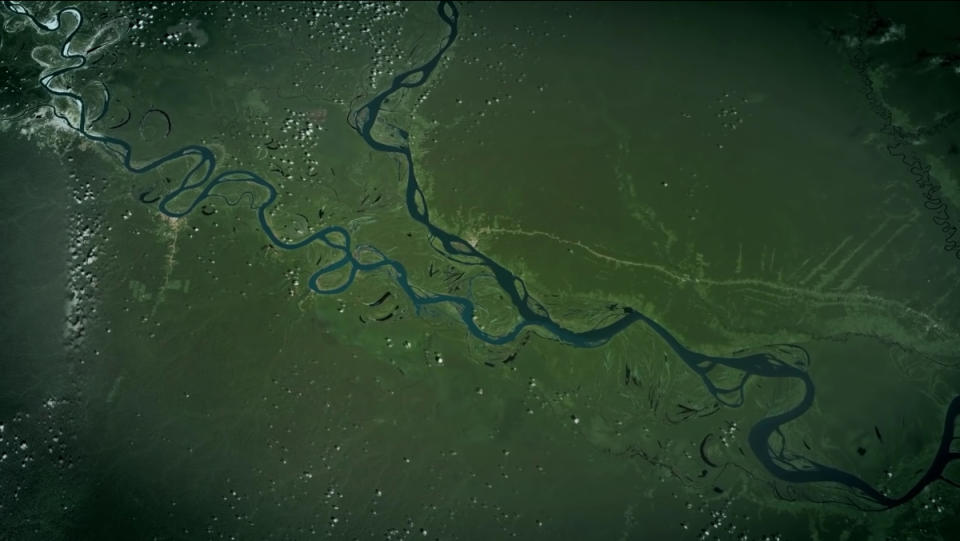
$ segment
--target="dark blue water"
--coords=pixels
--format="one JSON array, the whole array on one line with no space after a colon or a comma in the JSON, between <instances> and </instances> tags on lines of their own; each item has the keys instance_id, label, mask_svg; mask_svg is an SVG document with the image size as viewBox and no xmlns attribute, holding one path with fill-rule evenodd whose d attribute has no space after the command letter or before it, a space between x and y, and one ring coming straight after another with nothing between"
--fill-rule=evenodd
<instances>
[{"instance_id":1,"label":"dark blue water","mask_svg":"<svg viewBox=\"0 0 960 541\"><path fill-rule=\"evenodd\" d=\"M233 182L265 190L269 196L259 204L250 204L271 244L285 250L295 250L319 241L340 253L339 259L314 272L308 282L312 290L321 294L336 294L348 289L359 272L387 270L417 310L438 303L455 307L465 328L476 338L491 344L507 344L529 326L570 346L583 348L600 346L631 325L641 322L659 335L691 370L700 377L707 391L721 403L731 408L743 405L746 382L753 377L795 379L804 387L804 398L788 411L763 418L750 429L748 439L751 451L772 476L790 483L834 483L850 489L848 496L833 502L865 508L891 508L911 500L936 480L944 480L943 472L960 454L949 449L955 434L955 421L960 414L960 395L954 398L947 409L941 441L931 465L915 485L899 497L889 496L854 474L812 460L787 450L785 444L776 452L769 442L780 427L806 413L814 402L815 386L806 370L810 357L803 348L793 345L775 345L764 347L765 352L729 357L708 356L688 349L660 324L630 307L619 308L614 323L584 331L573 331L552 320L546 308L530 295L523 280L460 238L432 224L426 199L418 183L406 131L396 128L401 144L390 144L377 140L371 133L383 104L397 91L424 85L458 35L458 10L452 2L440 2L436 14L450 31L434 56L425 63L395 76L390 86L350 113L348 120L360 137L374 150L399 156L407 165L406 206L411 219L425 227L440 254L460 264L482 267L491 274L518 312L521 321L505 334L493 335L481 330L473 320L475 308L469 297L424 292L411 286L404 264L372 246L352 247L350 233L341 226L327 226L296 242L285 242L277 237L266 218L266 212L278 196L273 184L251 170L216 171L216 158L210 148L192 144L140 166L132 164L133 147L124 140L90 131L91 126L106 114L109 103L109 89L104 85L107 96L103 109L88 123L86 107L79 95L50 87L57 76L84 67L86 56L68 53L69 43L82 24L82 14L72 7L58 11L56 23L46 26L21 6L6 7L27 17L42 31L56 31L67 12L78 18L77 26L65 39L60 55L71 64L47 75L40 82L50 94L70 98L78 104L80 111L78 126L54 109L54 113L87 139L101 143L115 153L128 171L141 175L172 161L185 159L197 161L174 190L161 197L149 197L149 192L141 195L141 201L155 203L159 211L169 217L187 216L212 196L236 205L213 191L219 186ZM742 372L741 380L733 387L718 387L711 378L711 372L722 367ZM319 278L347 267L347 277L338 287L319 288ZM173 200L193 200L183 210L175 211L169 206ZM374 254L374 261L363 263L354 254L360 251Z\"/></svg>"}]
</instances>

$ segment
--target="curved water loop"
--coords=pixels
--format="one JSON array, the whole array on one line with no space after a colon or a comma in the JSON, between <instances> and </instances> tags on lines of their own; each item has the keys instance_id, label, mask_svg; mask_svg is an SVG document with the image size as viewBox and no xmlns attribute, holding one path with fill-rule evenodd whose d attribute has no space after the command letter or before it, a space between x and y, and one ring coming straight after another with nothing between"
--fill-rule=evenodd
<instances>
[{"instance_id":1,"label":"curved water loop","mask_svg":"<svg viewBox=\"0 0 960 541\"><path fill-rule=\"evenodd\" d=\"M409 217L427 229L435 250L449 258L470 257L469 264L485 266L484 276L493 278L519 313L520 321L510 331L497 335L484 332L474 320L475 305L468 297L425 292L411 285L404 265L368 244L362 249L376 253L379 258L365 263L355 255L348 229L334 225L325 227L294 243L280 240L269 224L265 213L278 197L274 186L252 170L228 170L215 175L217 159L208 147L189 145L142 165L134 165L132 145L122 139L92 132L86 121L86 107L79 95L51 86L58 76L84 67L86 55L68 52L69 43L84 21L81 12L75 8L60 9L54 21L45 25L20 4L5 4L9 11L29 18L42 31L57 31L66 12L78 18L77 27L70 31L61 50L62 58L77 61L44 76L39 83L53 96L70 98L79 108L79 122L68 124L84 138L101 143L116 154L127 171L141 175L172 161L186 158L199 160L184 176L174 190L160 198L149 198L149 191L140 195L141 202L156 203L159 211L168 217L183 217L202 205L210 197L225 198L211 192L220 184L247 183L265 189L269 196L254 208L263 231L273 245L284 250L296 250L317 241L341 253L341 257L314 272L309 281L310 289L321 294L338 294L349 288L358 273L390 268L395 282L418 310L428 305L445 304L454 307L467 330L476 338L490 344L507 344L529 327L570 346L584 348L600 346L634 323L641 323L653 330L702 381L708 393L727 407L741 407L747 381L752 377L795 379L804 386L804 398L790 410L761 419L750 429L748 440L752 452L770 474L789 483L833 483L846 487L875 509L886 509L905 503L919 494L928 485L943 478L944 470L960 453L951 451L956 419L960 416L960 395L952 400L947 410L941 441L931 465L915 485L898 498L890 497L854 474L795 455L788 456L782 446L776 451L771 443L772 435L782 436L781 427L806 413L814 402L815 387L805 368L809 361L806 351L795 345L770 345L771 352L729 357L716 357L694 352L679 342L667 329L649 317L629 307L623 307L615 322L585 331L574 331L553 320L544 307L531 297L523 280L458 236L431 223L427 201L417 181L413 157L408 145L383 143L371 134L384 102L397 91L424 85L458 35L458 9L452 2L440 2L436 12L450 31L440 48L425 64L395 76L390 86L350 113L348 123L373 150L400 156L406 163L407 173L405 200ZM719 388L710 378L710 372L719 366L744 372L736 386ZM349 266L345 280L330 288L319 288L318 279ZM194 199L181 211L170 210L169 203L180 196L190 196ZM109 102L95 119L104 118ZM69 122L65 116L55 111L57 116Z\"/></svg>"}]
</instances>

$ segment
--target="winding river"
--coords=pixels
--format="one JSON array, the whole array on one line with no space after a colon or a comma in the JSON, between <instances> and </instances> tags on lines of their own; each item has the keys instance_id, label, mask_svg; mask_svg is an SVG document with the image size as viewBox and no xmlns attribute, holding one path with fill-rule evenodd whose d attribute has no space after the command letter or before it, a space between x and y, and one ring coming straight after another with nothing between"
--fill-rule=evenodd
<instances>
[{"instance_id":1,"label":"winding river","mask_svg":"<svg viewBox=\"0 0 960 541\"><path fill-rule=\"evenodd\" d=\"M630 307L621 308L614 323L584 331L574 331L554 321L545 307L530 296L523 280L461 238L436 226L430 219L429 207L417 179L406 131L396 130L401 143L391 144L377 139L372 132L383 104L397 91L423 86L458 37L458 10L452 2L442 1L436 9L438 17L450 30L435 54L424 64L394 76L390 86L348 115L351 126L373 150L400 157L407 167L405 194L407 213L439 244L433 247L444 256L462 264L483 267L491 274L518 312L521 321L506 333L496 335L485 332L474 322L475 304L467 297L425 292L411 285L404 265L372 246L353 247L348 229L336 225L323 228L296 242L285 242L276 235L267 220L266 211L277 198L277 190L269 181L251 170L218 171L214 152L202 145L189 145L142 165L133 164L133 147L125 140L91 131L92 125L105 115L110 101L107 87L104 108L88 123L86 106L79 95L54 85L58 76L85 67L87 55L69 51L71 41L83 23L83 13L72 7L61 9L54 19L43 22L20 3L6 3L6 10L27 18L41 31L58 32L66 14L76 19L59 52L68 65L44 75L39 82L51 95L71 99L80 111L76 124L55 108L54 113L81 136L103 145L116 154L129 173L147 173L169 162L184 159L198 160L172 191L162 197L140 198L144 203L155 204L162 214L175 218L190 214L211 197L223 198L212 192L219 186L232 182L263 188L269 196L254 207L263 232L277 249L294 250L319 242L339 252L341 258L315 271L308 282L312 290L321 294L337 294L348 289L359 272L387 270L417 310L427 305L444 304L455 307L464 326L476 338L490 344L507 344L529 327L571 346L585 348L600 346L633 324L643 324L659 335L683 362L700 377L707 391L719 402L731 408L742 405L746 383L751 377L795 379L804 389L803 399L789 410L763 418L749 430L748 441L753 454L773 477L792 484L831 483L849 489L849 498L839 502L865 509L888 509L909 501L939 479L956 487L957 483L944 477L944 470L960 453L950 450L955 437L955 422L960 413L960 394L949 403L938 449L928 469L912 487L900 496L889 496L855 474L814 461L771 445L771 436L779 433L780 427L806 413L814 402L815 386L806 369L810 360L806 351L797 345L769 345L764 352L741 356L714 357L685 348L664 326ZM711 378L711 372L722 367L743 372L739 383L732 387L718 387ZM320 288L318 279L347 267L347 277L338 287ZM184 208L173 210L170 202L180 197L193 200ZM373 260L360 261L356 256L361 250L373 255Z\"/></svg>"}]
</instances>

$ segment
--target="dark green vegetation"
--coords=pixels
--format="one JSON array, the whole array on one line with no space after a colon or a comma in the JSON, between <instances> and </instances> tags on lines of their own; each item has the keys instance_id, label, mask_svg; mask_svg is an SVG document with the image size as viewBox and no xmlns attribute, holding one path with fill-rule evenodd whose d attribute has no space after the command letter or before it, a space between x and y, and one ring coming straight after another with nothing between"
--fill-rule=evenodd
<instances>
[{"instance_id":1,"label":"dark green vegetation","mask_svg":"<svg viewBox=\"0 0 960 541\"><path fill-rule=\"evenodd\" d=\"M308 277L339 254L318 244L287 252L269 243L254 210L268 193L251 185L226 185L186 217L173 219L156 208L198 162L189 156L137 176L122 168L111 150L77 136L56 114L77 125L77 103L43 92L44 66L64 66L59 49L78 19L67 11L60 32L37 33L25 17L3 9L4 225L4 387L0 390L2 535L12 539L267 538L653 539L682 538L951 538L956 529L958 465L901 507L864 512L856 491L830 483L795 484L777 480L751 453L746 434L761 420L794 407L805 395L797 380L751 378L741 408L722 406L657 334L635 324L596 348L573 348L532 327L504 346L490 346L470 335L449 304L416 308L386 269L362 274L343 293L323 297L308 290ZM958 392L957 240L960 90L953 7L737 5L460 5L459 36L424 86L390 95L369 135L392 145L408 140L433 223L464 238L517 275L557 322L576 331L607 325L617 307L630 306L659 322L690 349L717 356L741 355L786 342L806 348L817 393L813 408L776 432L771 448L852 473L893 498L906 492L929 466L943 430L946 405ZM402 73L433 58L448 33L432 4L136 4L80 5L85 22L71 43L88 64L54 80L86 103L88 130L128 142L138 165L194 143L215 151L220 169L254 170L278 190L266 219L283 243L334 224L349 230L354 247L371 244L402 264L419 291L471 296L483 331L503 335L519 321L502 288L477 268L442 256L404 206L405 162L374 149L351 128L371 113L362 107ZM717 368L710 381L734 387L744 372ZM29 6L42 23L65 7ZM178 196L163 207L175 214L190 203ZM329 275L318 286L334 288L348 276Z\"/></svg>"}]
</instances>

